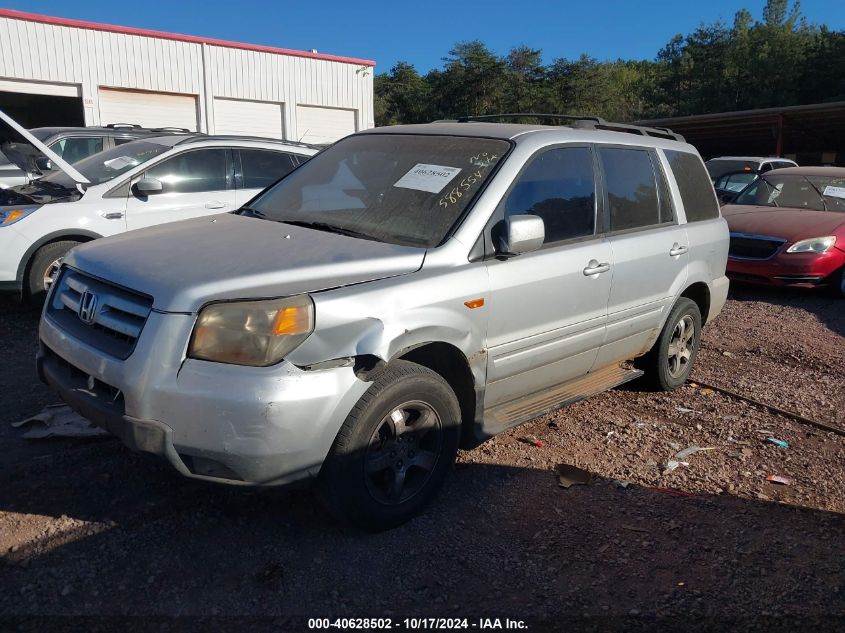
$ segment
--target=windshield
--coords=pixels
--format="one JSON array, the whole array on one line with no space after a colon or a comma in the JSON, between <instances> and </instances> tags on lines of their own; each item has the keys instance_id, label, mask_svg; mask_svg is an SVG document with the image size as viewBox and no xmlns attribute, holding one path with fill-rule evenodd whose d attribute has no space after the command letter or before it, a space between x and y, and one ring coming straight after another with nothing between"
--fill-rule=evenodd
<instances>
[{"instance_id":1,"label":"windshield","mask_svg":"<svg viewBox=\"0 0 845 633\"><path fill-rule=\"evenodd\" d=\"M731 159L712 159L704 163L712 181L725 174L732 172L740 172L744 171L751 172L755 172L759 167L759 163L752 161L747 161Z\"/></svg>"},{"instance_id":2,"label":"windshield","mask_svg":"<svg viewBox=\"0 0 845 633\"><path fill-rule=\"evenodd\" d=\"M762 176L745 190L733 203L738 204L805 209L825 211L845 212L845 177L821 176L785 174L779 175L773 173Z\"/></svg>"},{"instance_id":3,"label":"windshield","mask_svg":"<svg viewBox=\"0 0 845 633\"><path fill-rule=\"evenodd\" d=\"M757 177L757 172L748 172L742 171L725 174L714 180L714 187L719 190L734 192L740 192Z\"/></svg>"},{"instance_id":4,"label":"windshield","mask_svg":"<svg viewBox=\"0 0 845 633\"><path fill-rule=\"evenodd\" d=\"M344 139L316 156L258 197L250 206L249 212L271 220L310 225L395 244L429 247L439 244L462 216L510 146L506 140L445 136L384 134L365 134Z\"/></svg>"},{"instance_id":5,"label":"windshield","mask_svg":"<svg viewBox=\"0 0 845 633\"><path fill-rule=\"evenodd\" d=\"M170 149L170 146L146 141L133 141L93 155L73 164L76 169L89 180L92 185L104 183L120 175ZM44 177L39 180L70 187L74 187L74 181L62 171L56 171Z\"/></svg>"}]
</instances>

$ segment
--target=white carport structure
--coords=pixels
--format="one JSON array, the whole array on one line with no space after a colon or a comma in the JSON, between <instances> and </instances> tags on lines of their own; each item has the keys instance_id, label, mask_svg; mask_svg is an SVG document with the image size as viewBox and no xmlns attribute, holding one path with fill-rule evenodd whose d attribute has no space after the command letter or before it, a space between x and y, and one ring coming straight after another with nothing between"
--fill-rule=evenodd
<instances>
[{"instance_id":1,"label":"white carport structure","mask_svg":"<svg viewBox=\"0 0 845 633\"><path fill-rule=\"evenodd\" d=\"M244 134L326 144L358 130L373 127L373 61L80 21L0 9L0 107L29 127L48 125L100 125L128 123L154 127L177 127L215 134Z\"/></svg>"}]
</instances>

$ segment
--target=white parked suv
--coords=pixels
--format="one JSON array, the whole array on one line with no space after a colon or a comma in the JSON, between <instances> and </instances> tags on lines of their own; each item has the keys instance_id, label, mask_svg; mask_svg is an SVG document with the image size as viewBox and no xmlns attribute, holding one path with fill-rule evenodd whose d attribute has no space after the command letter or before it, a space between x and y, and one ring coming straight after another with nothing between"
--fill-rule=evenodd
<instances>
[{"instance_id":1,"label":"white parked suv","mask_svg":"<svg viewBox=\"0 0 845 633\"><path fill-rule=\"evenodd\" d=\"M188 134L151 137L126 143L84 159L71 166L0 111L0 151L13 145L16 151L4 153L32 160L34 156L50 161L60 169L28 184L0 191L0 289L22 292L38 300L51 284L66 253L79 243L168 222L233 211L316 153L317 147L258 138Z\"/></svg>"}]
</instances>

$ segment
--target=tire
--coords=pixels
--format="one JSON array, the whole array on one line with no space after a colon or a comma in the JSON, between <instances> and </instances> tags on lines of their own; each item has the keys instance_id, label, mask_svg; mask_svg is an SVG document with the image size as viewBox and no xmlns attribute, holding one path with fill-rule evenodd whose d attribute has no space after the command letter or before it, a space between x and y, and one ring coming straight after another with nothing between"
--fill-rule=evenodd
<instances>
[{"instance_id":1,"label":"tire","mask_svg":"<svg viewBox=\"0 0 845 633\"><path fill-rule=\"evenodd\" d=\"M318 476L318 490L322 500L332 514L342 521L370 531L380 531L401 525L420 513L431 501L441 487L455 460L460 436L460 408L454 392L442 377L425 367L406 361L393 361L384 368L347 417Z\"/></svg>"},{"instance_id":2,"label":"tire","mask_svg":"<svg viewBox=\"0 0 845 633\"><path fill-rule=\"evenodd\" d=\"M672 309L659 337L650 351L635 362L636 366L645 371L644 381L656 390L671 391L683 385L690 374L699 349L702 329L702 320L699 308L693 300L681 297ZM686 343L678 350L677 338L682 335ZM692 335L688 334L691 325L693 329ZM674 352L678 351L670 356L670 351Z\"/></svg>"},{"instance_id":3,"label":"tire","mask_svg":"<svg viewBox=\"0 0 845 633\"><path fill-rule=\"evenodd\" d=\"M26 284L27 296L31 303L39 304L43 303L50 285L53 281L47 282L47 277L51 275L54 280L62 261L68 252L80 242L69 240L50 243L38 249L32 258L28 268Z\"/></svg>"},{"instance_id":4,"label":"tire","mask_svg":"<svg viewBox=\"0 0 845 633\"><path fill-rule=\"evenodd\" d=\"M845 265L840 270L832 275L829 287L828 288L833 297L841 299L845 299Z\"/></svg>"}]
</instances>

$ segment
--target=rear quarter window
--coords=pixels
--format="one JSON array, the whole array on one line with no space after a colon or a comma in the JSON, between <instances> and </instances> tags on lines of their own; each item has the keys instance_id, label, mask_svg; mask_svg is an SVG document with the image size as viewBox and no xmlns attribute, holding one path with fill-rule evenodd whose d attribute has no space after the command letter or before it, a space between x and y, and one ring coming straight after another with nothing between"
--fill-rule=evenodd
<instances>
[{"instance_id":1,"label":"rear quarter window","mask_svg":"<svg viewBox=\"0 0 845 633\"><path fill-rule=\"evenodd\" d=\"M687 223L713 219L719 217L719 208L710 178L700 158L694 154L686 152L671 150L664 150L665 155L676 180L683 205L685 209Z\"/></svg>"}]
</instances>

